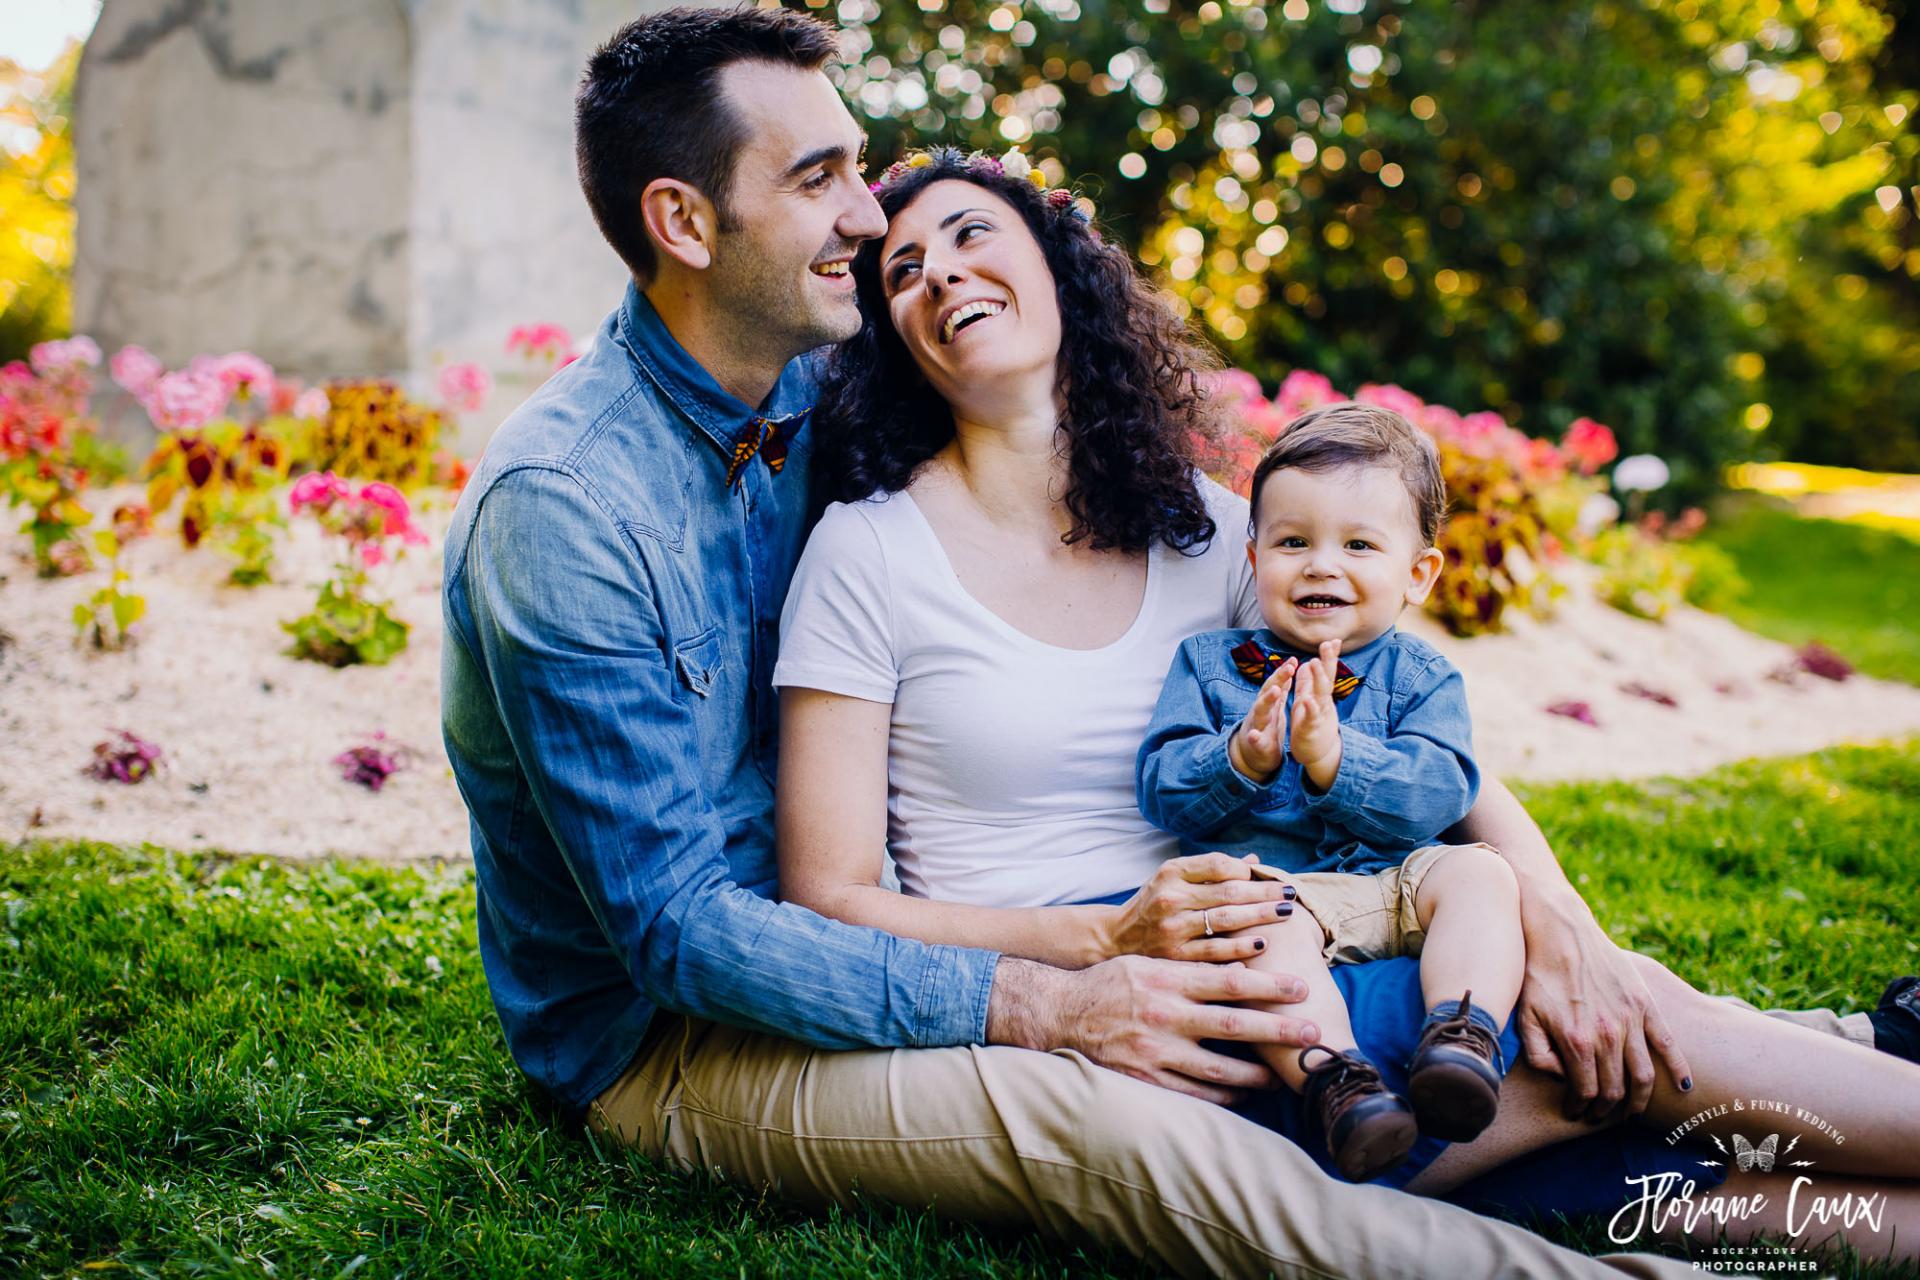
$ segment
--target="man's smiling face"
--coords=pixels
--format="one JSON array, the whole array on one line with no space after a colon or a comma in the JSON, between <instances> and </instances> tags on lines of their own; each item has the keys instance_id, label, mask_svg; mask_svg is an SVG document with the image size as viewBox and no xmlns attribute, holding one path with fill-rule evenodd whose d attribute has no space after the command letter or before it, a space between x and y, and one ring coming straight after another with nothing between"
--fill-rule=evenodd
<instances>
[{"instance_id":1,"label":"man's smiling face","mask_svg":"<svg viewBox=\"0 0 1920 1280\"><path fill-rule=\"evenodd\" d=\"M861 173L865 137L825 74L757 60L730 64L720 75L721 89L738 123L741 138L727 204L733 218L718 235L711 268L714 299L756 329L759 339L791 355L852 336L861 324L849 265L859 242L883 234L887 224Z\"/></svg>"}]
</instances>

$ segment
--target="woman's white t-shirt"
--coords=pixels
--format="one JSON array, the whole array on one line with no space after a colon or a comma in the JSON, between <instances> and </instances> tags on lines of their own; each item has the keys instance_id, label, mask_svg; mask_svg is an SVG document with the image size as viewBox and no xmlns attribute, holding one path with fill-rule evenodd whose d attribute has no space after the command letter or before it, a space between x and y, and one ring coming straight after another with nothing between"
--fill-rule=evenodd
<instances>
[{"instance_id":1,"label":"woman's white t-shirt","mask_svg":"<svg viewBox=\"0 0 1920 1280\"><path fill-rule=\"evenodd\" d=\"M1197 631L1260 624L1246 547L1247 503L1207 480L1202 493L1218 531L1205 550L1188 555L1157 545L1149 552L1145 596L1132 626L1114 643L1096 650L1061 649L1020 632L966 593L923 512L906 491L829 507L812 533L796 570L783 611L781 649L772 684L813 688L890 705L888 846L904 891L926 898L1004 907L1047 905L1098 898L1136 887L1177 850L1177 840L1146 823L1136 807L1134 762L1178 644Z\"/></svg>"}]
</instances>

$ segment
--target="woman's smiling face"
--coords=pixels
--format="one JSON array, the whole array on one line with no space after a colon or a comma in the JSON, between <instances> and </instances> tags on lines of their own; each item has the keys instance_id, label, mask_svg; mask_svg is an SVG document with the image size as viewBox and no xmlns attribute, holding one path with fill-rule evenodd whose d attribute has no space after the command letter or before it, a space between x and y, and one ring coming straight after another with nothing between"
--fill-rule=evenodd
<instances>
[{"instance_id":1,"label":"woman's smiling face","mask_svg":"<svg viewBox=\"0 0 1920 1280\"><path fill-rule=\"evenodd\" d=\"M1053 377L1061 341L1061 320L1053 273L1021 214L1002 197L970 182L948 180L933 183L893 218L881 248L879 278L893 325L932 387L958 409L985 388L980 380L1041 372Z\"/></svg>"}]
</instances>

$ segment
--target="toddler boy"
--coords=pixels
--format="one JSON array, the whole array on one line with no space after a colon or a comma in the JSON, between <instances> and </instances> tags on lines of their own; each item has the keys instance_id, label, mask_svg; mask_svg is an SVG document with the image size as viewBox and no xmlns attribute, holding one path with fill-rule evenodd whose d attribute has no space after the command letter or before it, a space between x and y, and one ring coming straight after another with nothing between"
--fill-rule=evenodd
<instances>
[{"instance_id":1,"label":"toddler boy","mask_svg":"<svg viewBox=\"0 0 1920 1280\"><path fill-rule=\"evenodd\" d=\"M1310 988L1307 1000L1278 1010L1317 1023L1320 1039L1304 1051L1274 1046L1261 1054L1304 1101L1310 1127L1344 1178L1367 1181L1403 1162L1418 1135L1470 1142L1494 1118L1504 1066L1499 1039L1518 997L1525 963L1516 879L1490 846L1435 843L1472 806L1479 784L1460 673L1426 643L1394 628L1402 608L1424 602L1444 562L1435 544L1447 503L1436 451L1425 435L1390 410L1341 402L1298 419L1263 456L1251 480L1252 560L1265 629L1206 632L1182 643L1136 766L1140 807L1150 822L1182 837L1184 850L1251 853L1294 885L1305 914L1262 929L1266 946L1253 965L1300 976ZM1391 1090L1357 1046L1348 1010L1328 965L1419 954L1426 1019L1408 1071L1406 1099Z\"/></svg>"}]
</instances>

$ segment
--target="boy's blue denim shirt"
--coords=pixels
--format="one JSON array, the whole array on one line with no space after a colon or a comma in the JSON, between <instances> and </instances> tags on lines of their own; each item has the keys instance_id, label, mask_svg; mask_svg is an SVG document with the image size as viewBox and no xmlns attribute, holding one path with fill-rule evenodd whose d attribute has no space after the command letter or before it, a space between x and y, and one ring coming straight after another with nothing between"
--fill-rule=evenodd
<instances>
[{"instance_id":1,"label":"boy's blue denim shirt","mask_svg":"<svg viewBox=\"0 0 1920 1280\"><path fill-rule=\"evenodd\" d=\"M792 1037L823 1048L981 1043L996 954L902 939L776 902L773 796L777 728L772 673L782 602L806 532L811 370L805 359L791 364L757 414L728 393L678 345L645 297L632 285L583 358L557 373L499 428L461 498L445 544L442 732L470 819L482 961L512 1054L525 1072L573 1107L584 1108L629 1066L656 1007ZM725 479L735 438L760 415L798 429L779 475L754 457L731 489Z\"/></svg>"},{"instance_id":2,"label":"boy's blue denim shirt","mask_svg":"<svg viewBox=\"0 0 1920 1280\"><path fill-rule=\"evenodd\" d=\"M1137 761L1136 779L1141 812L1155 825L1181 837L1185 852L1257 853L1263 862L1292 873L1322 872L1373 873L1398 864L1415 848L1432 844L1471 809L1479 784L1464 684L1457 670L1425 641L1392 629L1340 659L1362 682L1350 695L1336 700L1343 756L1332 788L1316 793L1290 756L1272 782L1262 785L1237 772L1228 758L1228 738L1254 702L1260 685L1240 672L1230 652L1250 637L1271 652L1306 658L1264 629L1216 630L1187 639L1176 654Z\"/></svg>"}]
</instances>

